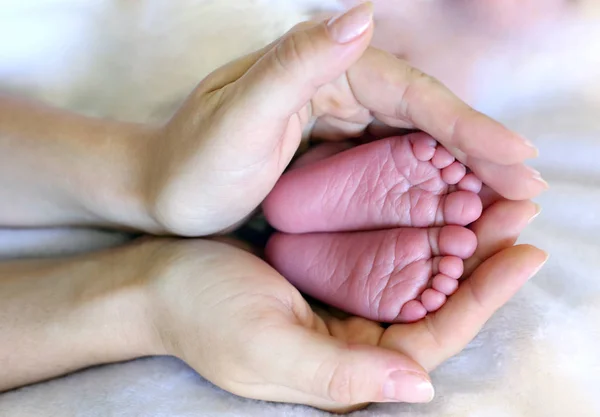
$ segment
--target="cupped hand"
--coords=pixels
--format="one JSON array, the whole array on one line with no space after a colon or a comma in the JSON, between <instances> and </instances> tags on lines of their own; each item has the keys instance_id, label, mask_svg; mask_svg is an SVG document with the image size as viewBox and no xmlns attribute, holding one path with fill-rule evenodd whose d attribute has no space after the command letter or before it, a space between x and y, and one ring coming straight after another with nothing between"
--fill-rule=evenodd
<instances>
[{"instance_id":1,"label":"cupped hand","mask_svg":"<svg viewBox=\"0 0 600 417\"><path fill-rule=\"evenodd\" d=\"M438 82L391 55L369 47L373 30L371 5L365 2L338 18L319 24L302 24L271 45L221 68L203 80L171 120L149 143L146 167L146 200L151 216L157 225L152 231L190 236L207 235L224 231L242 222L260 203L269 192L296 152L304 135L329 139L358 136L371 126L384 124L396 128L419 129L428 132L471 168L484 181L507 198L520 199L533 197L546 187L537 173L526 168L522 161L536 156L537 151L520 137L489 118L468 107Z\"/></svg>"},{"instance_id":2,"label":"cupped hand","mask_svg":"<svg viewBox=\"0 0 600 417\"><path fill-rule=\"evenodd\" d=\"M393 325L385 330L376 323L357 318L338 319L322 310L313 310L296 289L263 261L247 252L220 242L199 240L177 241L158 239L143 243L156 246L147 265L156 265L148 294L153 318L152 327L163 343L156 353L174 355L182 359L213 383L237 395L264 400L305 404L328 410L341 411L369 402L428 402L434 395L428 372L464 347L475 335L488 318L510 298L541 266L547 257L543 252L530 246L510 247L530 217L530 203L499 201L487 211L474 227L480 242L479 248L469 267L470 275L443 308L423 321L411 324Z\"/></svg>"}]
</instances>

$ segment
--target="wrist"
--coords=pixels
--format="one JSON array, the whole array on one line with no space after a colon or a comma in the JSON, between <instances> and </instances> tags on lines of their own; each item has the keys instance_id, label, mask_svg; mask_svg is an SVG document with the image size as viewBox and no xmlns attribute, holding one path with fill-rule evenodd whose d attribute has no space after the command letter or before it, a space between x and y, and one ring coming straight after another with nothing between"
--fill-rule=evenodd
<instances>
[{"instance_id":1,"label":"wrist","mask_svg":"<svg viewBox=\"0 0 600 417\"><path fill-rule=\"evenodd\" d=\"M73 188L71 194L85 210L93 215L101 225L115 226L127 230L134 230L152 233L160 233L164 230L151 214L150 192L152 188L152 179L150 174L153 167L153 157L152 153L159 142L161 129L149 126L124 123L103 123L102 128L106 130L103 135L106 139L97 144L97 153L103 160L97 164L97 171L86 177Z\"/></svg>"},{"instance_id":2,"label":"wrist","mask_svg":"<svg viewBox=\"0 0 600 417\"><path fill-rule=\"evenodd\" d=\"M157 152L153 148L161 143L153 139L160 136L160 129L132 123L119 122L83 116L25 101L0 98L0 155L7 153L10 157L4 158L0 166L0 201L11 201L9 205L0 205L0 225L11 227L96 226L152 231L158 228L148 212L145 196L148 167L151 163L148 153Z\"/></svg>"},{"instance_id":3,"label":"wrist","mask_svg":"<svg viewBox=\"0 0 600 417\"><path fill-rule=\"evenodd\" d=\"M75 261L72 266L75 270L70 276L68 283L72 294L65 310L64 334L79 334L79 340L89 346L88 358L97 358L99 363L115 362L153 355L160 352L160 343L153 326L153 313L148 289L152 279L153 269L151 265L158 246L151 242L136 242L131 245L103 252Z\"/></svg>"},{"instance_id":4,"label":"wrist","mask_svg":"<svg viewBox=\"0 0 600 417\"><path fill-rule=\"evenodd\" d=\"M154 332L147 288L149 277L147 266L153 257L151 245L135 244L128 247L70 259L0 263L0 313L2 317L3 341L0 345L0 363L4 364L0 381L0 391L58 376L91 366L128 360L161 352L159 339Z\"/></svg>"}]
</instances>

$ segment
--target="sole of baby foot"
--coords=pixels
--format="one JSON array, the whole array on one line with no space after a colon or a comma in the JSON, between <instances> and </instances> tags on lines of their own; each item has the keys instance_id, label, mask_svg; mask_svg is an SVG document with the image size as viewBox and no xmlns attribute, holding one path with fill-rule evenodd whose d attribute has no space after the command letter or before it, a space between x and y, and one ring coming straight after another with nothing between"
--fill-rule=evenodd
<instances>
[{"instance_id":1,"label":"sole of baby foot","mask_svg":"<svg viewBox=\"0 0 600 417\"><path fill-rule=\"evenodd\" d=\"M266 249L267 260L285 277L302 292L339 309L365 318L382 322L412 322L422 319L427 313L438 310L458 288L458 280L463 273L463 261L474 253L477 243L473 232L459 225L430 228L401 228L367 232L292 234L278 233L271 237Z\"/></svg>"},{"instance_id":2,"label":"sole of baby foot","mask_svg":"<svg viewBox=\"0 0 600 417\"><path fill-rule=\"evenodd\" d=\"M422 132L409 135L379 140L338 153L332 156L292 170L283 176L263 204L263 209L268 221L278 230L289 233L329 232L367 230L400 227L420 227L441 226L447 224L465 226L480 217L482 210L481 200L477 194L481 188L481 182L432 138Z\"/></svg>"}]
</instances>

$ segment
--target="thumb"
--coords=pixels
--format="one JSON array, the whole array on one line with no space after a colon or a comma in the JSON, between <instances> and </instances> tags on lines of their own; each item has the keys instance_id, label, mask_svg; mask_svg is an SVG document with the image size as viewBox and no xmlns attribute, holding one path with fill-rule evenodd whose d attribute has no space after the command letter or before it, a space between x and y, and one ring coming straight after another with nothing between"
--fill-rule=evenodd
<instances>
[{"instance_id":1,"label":"thumb","mask_svg":"<svg viewBox=\"0 0 600 417\"><path fill-rule=\"evenodd\" d=\"M236 84L236 93L240 94L244 106L250 106L260 121L264 117L288 120L291 115L301 110L309 101L319 87L336 79L361 57L369 45L373 31L373 8L371 3L367 2L325 22L317 25L305 25L300 29L291 31L270 49Z\"/></svg>"},{"instance_id":2,"label":"thumb","mask_svg":"<svg viewBox=\"0 0 600 417\"><path fill-rule=\"evenodd\" d=\"M281 388L270 392L272 401L301 403L328 410L338 410L343 407L372 402L401 402L420 403L432 401L434 394L433 387L426 371L412 360L397 352L372 346L347 344L328 335L318 333L314 330L299 326L289 326L283 329L277 329L274 350L280 354L270 355L268 366L264 368L273 385Z\"/></svg>"}]
</instances>

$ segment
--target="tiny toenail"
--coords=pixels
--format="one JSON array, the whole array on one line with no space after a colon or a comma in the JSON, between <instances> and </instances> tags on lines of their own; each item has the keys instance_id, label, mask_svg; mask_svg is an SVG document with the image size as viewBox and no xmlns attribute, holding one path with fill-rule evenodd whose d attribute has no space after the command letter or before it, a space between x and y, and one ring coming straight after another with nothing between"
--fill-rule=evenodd
<instances>
[{"instance_id":1,"label":"tiny toenail","mask_svg":"<svg viewBox=\"0 0 600 417\"><path fill-rule=\"evenodd\" d=\"M529 219L528 224L532 223L540 214L542 210L541 206L537 204L534 203L535 207L536 207L536 211L534 215Z\"/></svg>"}]
</instances>

